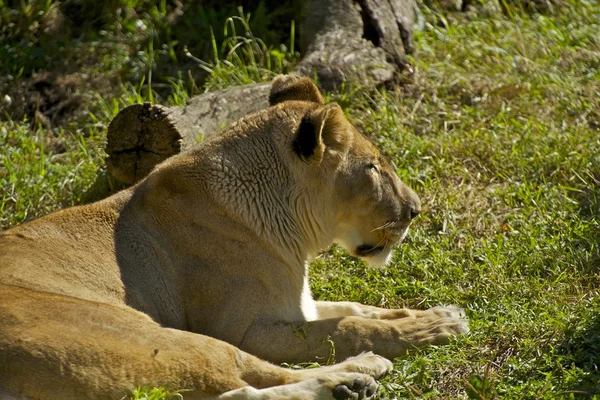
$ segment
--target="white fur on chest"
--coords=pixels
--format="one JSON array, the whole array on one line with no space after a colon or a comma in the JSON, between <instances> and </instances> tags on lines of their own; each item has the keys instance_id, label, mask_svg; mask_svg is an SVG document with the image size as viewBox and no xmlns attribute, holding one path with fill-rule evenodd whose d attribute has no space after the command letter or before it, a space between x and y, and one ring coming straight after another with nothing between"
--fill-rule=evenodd
<instances>
[{"instance_id":1,"label":"white fur on chest","mask_svg":"<svg viewBox=\"0 0 600 400\"><path fill-rule=\"evenodd\" d=\"M313 299L311 293L307 276L305 276L301 298L301 307L303 316L306 321L313 321L318 319L318 315L316 303Z\"/></svg>"},{"instance_id":2,"label":"white fur on chest","mask_svg":"<svg viewBox=\"0 0 600 400\"><path fill-rule=\"evenodd\" d=\"M300 298L296 298L293 305L291 305L283 310L282 316L285 321L294 323L308 321L313 321L318 319L318 315L316 303L313 299L308 282L308 277L304 277L303 285Z\"/></svg>"}]
</instances>

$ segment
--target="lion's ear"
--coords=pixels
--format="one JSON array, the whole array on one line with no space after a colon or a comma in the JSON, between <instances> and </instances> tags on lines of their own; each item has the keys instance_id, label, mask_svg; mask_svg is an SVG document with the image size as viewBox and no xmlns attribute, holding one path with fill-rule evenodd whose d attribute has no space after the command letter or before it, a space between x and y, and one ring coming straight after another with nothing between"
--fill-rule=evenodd
<instances>
[{"instance_id":1,"label":"lion's ear","mask_svg":"<svg viewBox=\"0 0 600 400\"><path fill-rule=\"evenodd\" d=\"M301 158L306 161L310 160L321 161L326 149L333 151L342 151L350 144L350 140L351 125L346 119L342 110L335 102L321 107L304 117L301 122L293 142L293 150Z\"/></svg>"},{"instance_id":2,"label":"lion's ear","mask_svg":"<svg viewBox=\"0 0 600 400\"><path fill-rule=\"evenodd\" d=\"M293 75L279 75L274 79L269 97L269 104L272 106L290 100L305 101L314 102L320 104L324 104L324 100L317 86L307 77L300 78Z\"/></svg>"}]
</instances>

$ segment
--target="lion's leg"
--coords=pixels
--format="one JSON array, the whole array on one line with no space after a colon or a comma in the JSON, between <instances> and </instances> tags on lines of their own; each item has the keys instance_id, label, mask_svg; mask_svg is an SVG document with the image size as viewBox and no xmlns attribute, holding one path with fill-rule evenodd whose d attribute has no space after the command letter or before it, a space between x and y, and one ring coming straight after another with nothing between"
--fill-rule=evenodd
<instances>
[{"instance_id":1,"label":"lion's leg","mask_svg":"<svg viewBox=\"0 0 600 400\"><path fill-rule=\"evenodd\" d=\"M139 385L166 386L181 389L193 389L201 393L218 394L247 385L253 380L258 380L257 376L246 377L246 364L264 372L263 381L252 382L268 386L287 383L287 374L265 362L260 363L225 343L209 337L161 327L144 314L127 307L94 302L53 294L0 285L0 346L0 385L33 398L75 399L86 398L121 398Z\"/></svg>"},{"instance_id":2,"label":"lion's leg","mask_svg":"<svg viewBox=\"0 0 600 400\"><path fill-rule=\"evenodd\" d=\"M178 389L193 389L185 397L200 398L214 396L249 385L260 388L285 385L315 378L320 375L347 371L366 372L374 376L382 375L392 367L383 358L370 354L365 354L336 366L296 371L282 368L261 360L226 343L206 336L161 327L144 314L127 307L87 301L59 295L0 285L0 384L0 389L38 399L121 398L139 385L167 386Z\"/></svg>"},{"instance_id":3,"label":"lion's leg","mask_svg":"<svg viewBox=\"0 0 600 400\"><path fill-rule=\"evenodd\" d=\"M342 400L349 399L370 398L376 391L378 386L376 382L371 376L362 374L345 372L347 373L338 373L326 374L320 377L293 384L283 385L260 390L251 387L247 387L228 392L215 398L215 400Z\"/></svg>"},{"instance_id":4,"label":"lion's leg","mask_svg":"<svg viewBox=\"0 0 600 400\"><path fill-rule=\"evenodd\" d=\"M418 318L425 317L429 315L463 315L464 311L460 308L455 306L442 306L436 307L426 310L417 310L405 308L397 309L388 309L366 305L354 302L345 302L317 301L316 304L319 319L326 319L353 316L365 318L378 319Z\"/></svg>"},{"instance_id":5,"label":"lion's leg","mask_svg":"<svg viewBox=\"0 0 600 400\"><path fill-rule=\"evenodd\" d=\"M373 318L377 319L379 315L384 309L377 307L365 305L359 303L342 301L337 302L327 301L315 301L317 307L318 319L326 319L353 316L365 318Z\"/></svg>"},{"instance_id":6,"label":"lion's leg","mask_svg":"<svg viewBox=\"0 0 600 400\"><path fill-rule=\"evenodd\" d=\"M247 332L240 348L262 358L275 362L300 362L310 360L326 360L334 351L338 361L365 351L372 351L385 357L392 358L405 355L409 351L417 347L432 344L446 344L450 337L468 331L467 322L458 312L451 309L445 309L429 313L419 318L379 319L370 319L353 316L312 321L296 325L283 322L255 322Z\"/></svg>"}]
</instances>

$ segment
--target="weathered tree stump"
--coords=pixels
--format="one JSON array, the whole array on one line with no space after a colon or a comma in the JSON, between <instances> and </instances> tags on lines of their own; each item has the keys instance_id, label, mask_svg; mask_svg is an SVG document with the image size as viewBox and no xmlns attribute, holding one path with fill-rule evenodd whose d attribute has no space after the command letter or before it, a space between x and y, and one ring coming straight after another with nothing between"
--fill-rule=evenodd
<instances>
[{"instance_id":1,"label":"weathered tree stump","mask_svg":"<svg viewBox=\"0 0 600 400\"><path fill-rule=\"evenodd\" d=\"M412 51L412 28L415 22L417 8L413 0L310 0L306 6L306 14L302 27L301 41L308 51L293 72L309 76L316 74L320 86L331 91L344 82L351 81L367 87L373 87L393 81L395 73L404 65L403 57Z\"/></svg>"},{"instance_id":2,"label":"weathered tree stump","mask_svg":"<svg viewBox=\"0 0 600 400\"><path fill-rule=\"evenodd\" d=\"M271 83L240 86L204 94L191 99L186 106L169 108L148 103L132 105L121 110L108 127L106 151L108 155L107 164L107 171L113 187L120 188L132 185L147 175L155 165L201 141L204 137L221 129L230 122L267 107Z\"/></svg>"},{"instance_id":3,"label":"weathered tree stump","mask_svg":"<svg viewBox=\"0 0 600 400\"><path fill-rule=\"evenodd\" d=\"M301 39L306 53L293 72L298 75L317 77L317 82L322 89L334 90L345 82L351 81L368 88L374 88L394 81L396 74L403 68L405 54L412 52L412 32L417 10L414 0L306 0ZM270 82L232 88L204 94L191 99L185 107L170 108L145 104L137 104L123 109L109 125L107 148L107 169L112 188L120 188L132 185L147 175L155 165L195 144L203 137L218 131L234 120L267 107Z\"/></svg>"}]
</instances>

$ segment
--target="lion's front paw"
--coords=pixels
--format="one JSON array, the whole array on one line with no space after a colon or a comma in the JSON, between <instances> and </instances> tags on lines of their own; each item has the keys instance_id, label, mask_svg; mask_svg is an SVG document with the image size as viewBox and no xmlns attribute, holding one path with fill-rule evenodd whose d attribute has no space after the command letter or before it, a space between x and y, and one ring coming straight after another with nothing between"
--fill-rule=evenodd
<instances>
[{"instance_id":1,"label":"lion's front paw","mask_svg":"<svg viewBox=\"0 0 600 400\"><path fill-rule=\"evenodd\" d=\"M407 309L406 307L401 309L397 309L381 310L376 314L376 318L383 319L391 320L405 318L418 318L423 312L423 311Z\"/></svg>"},{"instance_id":2,"label":"lion's front paw","mask_svg":"<svg viewBox=\"0 0 600 400\"><path fill-rule=\"evenodd\" d=\"M423 312L426 316L427 313L433 313L441 317L461 319L466 319L466 315L465 310L461 307L453 305L449 305L445 306L439 306L433 307Z\"/></svg>"},{"instance_id":3,"label":"lion's front paw","mask_svg":"<svg viewBox=\"0 0 600 400\"><path fill-rule=\"evenodd\" d=\"M464 309L460 307L452 305L442 306L434 307L426 311L435 315L440 320L437 325L450 333L456 335L461 334L465 334L469 332L468 320Z\"/></svg>"},{"instance_id":4,"label":"lion's front paw","mask_svg":"<svg viewBox=\"0 0 600 400\"><path fill-rule=\"evenodd\" d=\"M440 306L422 311L414 311L415 315L411 318L404 318L395 320L394 323L399 329L402 337L409 345L416 346L448 344L451 337L469 332L468 320L463 309L455 306Z\"/></svg>"},{"instance_id":5,"label":"lion's front paw","mask_svg":"<svg viewBox=\"0 0 600 400\"><path fill-rule=\"evenodd\" d=\"M468 321L464 309L456 306L451 305L449 306L438 306L425 311L420 319L425 324L424 331L423 344L447 344L452 336L456 336L461 334L465 334L469 332Z\"/></svg>"}]
</instances>

